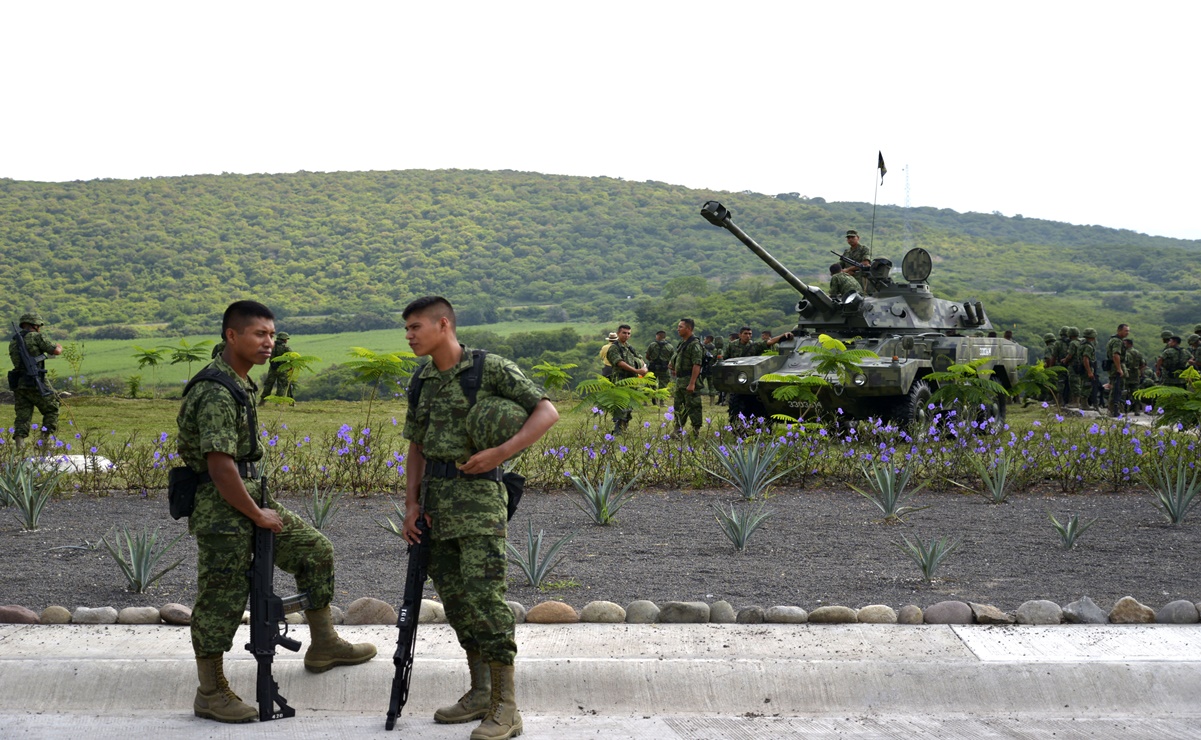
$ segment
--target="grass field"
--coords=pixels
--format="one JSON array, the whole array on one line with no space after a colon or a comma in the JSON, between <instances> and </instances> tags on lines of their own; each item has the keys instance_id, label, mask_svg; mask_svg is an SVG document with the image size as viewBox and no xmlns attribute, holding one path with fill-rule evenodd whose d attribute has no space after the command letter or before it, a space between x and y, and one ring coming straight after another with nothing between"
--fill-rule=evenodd
<instances>
[{"instance_id":1,"label":"grass field","mask_svg":"<svg viewBox=\"0 0 1201 740\"><path fill-rule=\"evenodd\" d=\"M159 386L182 385L190 376L187 364L160 364L155 371L148 367L138 369L134 345L148 349L167 346L179 346L180 338L167 339L113 340L85 340L81 373L87 383L98 377L141 375L146 388L153 382ZM295 351L320 358L315 370L347 361L351 347L363 347L378 352L405 351L409 349L403 328L334 334L298 335L293 337L289 344ZM519 332L548 331L571 326L584 336L596 335L608 326L597 323L548 324L529 321L511 321L464 329L486 330L504 336ZM61 357L47 365L60 379L70 376L70 368ZM216 336L190 336L181 338L191 345L204 340L210 341L205 350L206 358ZM47 335L55 341L52 328L47 328ZM192 373L200 369L202 363L191 366ZM265 369L255 375L266 373Z\"/></svg>"}]
</instances>

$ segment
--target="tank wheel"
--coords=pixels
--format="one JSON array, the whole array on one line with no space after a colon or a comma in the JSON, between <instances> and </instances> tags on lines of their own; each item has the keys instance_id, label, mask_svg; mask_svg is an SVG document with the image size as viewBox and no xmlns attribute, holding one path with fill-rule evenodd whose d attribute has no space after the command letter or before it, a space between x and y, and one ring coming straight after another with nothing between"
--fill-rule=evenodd
<instances>
[{"instance_id":1,"label":"tank wheel","mask_svg":"<svg viewBox=\"0 0 1201 740\"><path fill-rule=\"evenodd\" d=\"M917 380L911 387L907 395L898 402L893 417L897 424L903 428L918 430L928 427L930 422L930 414L929 405L932 392L928 383L923 380Z\"/></svg>"}]
</instances>

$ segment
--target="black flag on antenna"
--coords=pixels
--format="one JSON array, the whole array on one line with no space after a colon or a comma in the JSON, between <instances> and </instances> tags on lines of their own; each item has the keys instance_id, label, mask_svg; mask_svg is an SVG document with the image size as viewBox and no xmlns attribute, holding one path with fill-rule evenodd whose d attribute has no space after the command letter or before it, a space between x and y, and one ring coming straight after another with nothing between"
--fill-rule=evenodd
<instances>
[{"instance_id":1,"label":"black flag on antenna","mask_svg":"<svg viewBox=\"0 0 1201 740\"><path fill-rule=\"evenodd\" d=\"M878 168L880 175L880 185L883 182L884 176L887 172L887 169L881 152L878 151Z\"/></svg>"}]
</instances>

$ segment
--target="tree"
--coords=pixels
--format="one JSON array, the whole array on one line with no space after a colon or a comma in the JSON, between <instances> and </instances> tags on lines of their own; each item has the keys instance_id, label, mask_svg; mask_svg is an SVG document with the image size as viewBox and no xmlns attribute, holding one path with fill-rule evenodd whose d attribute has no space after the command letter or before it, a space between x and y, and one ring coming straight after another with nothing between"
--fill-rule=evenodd
<instances>
[{"instance_id":1,"label":"tree","mask_svg":"<svg viewBox=\"0 0 1201 740\"><path fill-rule=\"evenodd\" d=\"M140 369L149 366L152 372L152 397L154 394L154 386L156 382L157 367L164 359L166 348L157 348L149 349L141 347L137 345L132 345L136 351L134 355Z\"/></svg>"},{"instance_id":2,"label":"tree","mask_svg":"<svg viewBox=\"0 0 1201 740\"><path fill-rule=\"evenodd\" d=\"M179 346L170 346L163 348L171 350L171 364L187 363L189 377L191 377L191 367L193 363L207 360L207 353L205 349L212 344L212 340L201 340L193 344L189 344L186 339L179 339Z\"/></svg>"},{"instance_id":3,"label":"tree","mask_svg":"<svg viewBox=\"0 0 1201 740\"><path fill-rule=\"evenodd\" d=\"M347 363L359 381L370 385L372 389L368 405L364 427L369 428L372 406L380 384L386 381L397 382L410 374L417 363L416 356L412 352L379 353L360 347L352 347L350 353L353 359Z\"/></svg>"}]
</instances>

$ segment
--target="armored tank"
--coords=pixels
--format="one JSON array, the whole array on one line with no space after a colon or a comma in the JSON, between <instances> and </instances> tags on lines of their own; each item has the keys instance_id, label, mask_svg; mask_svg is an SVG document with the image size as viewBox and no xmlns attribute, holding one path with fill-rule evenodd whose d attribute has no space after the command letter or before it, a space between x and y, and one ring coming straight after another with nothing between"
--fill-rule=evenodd
<instances>
[{"instance_id":1,"label":"armored tank","mask_svg":"<svg viewBox=\"0 0 1201 740\"><path fill-rule=\"evenodd\" d=\"M931 373L986 357L995 381L1010 389L1017 380L1017 368L1027 362L1027 349L1012 340L986 336L993 329L981 301L956 302L934 297L927 281L933 265L928 251L918 248L910 250L901 262L902 281L894 280L892 261L877 257L866 271L866 290L834 298L819 288L804 283L732 222L730 211L714 200L703 205L701 215L712 224L728 230L802 295L797 304L798 322L792 337L777 344L778 355L732 358L715 365L715 386L723 392L744 395L743 408L758 414L799 416L800 403L776 400L772 393L781 383L761 380L769 374L804 375L813 374L813 355L800 348L819 344L820 334L838 339L851 348L872 351L879 359L865 359L848 383L833 375L825 377L833 386L818 393L824 412L857 418L881 418L903 425L926 423L929 399L937 384L925 378ZM1000 397L984 415L1003 419L1006 398Z\"/></svg>"}]
</instances>

